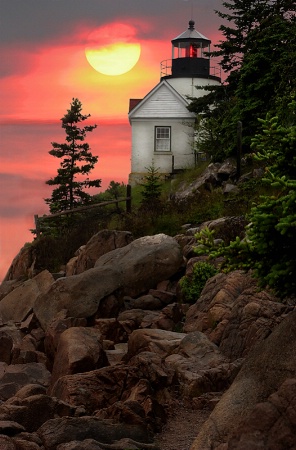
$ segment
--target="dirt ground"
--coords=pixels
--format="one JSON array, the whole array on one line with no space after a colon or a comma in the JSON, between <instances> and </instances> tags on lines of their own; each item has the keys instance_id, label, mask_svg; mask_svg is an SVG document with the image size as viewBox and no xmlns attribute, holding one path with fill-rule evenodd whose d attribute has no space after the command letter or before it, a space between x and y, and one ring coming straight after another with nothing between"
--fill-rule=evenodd
<instances>
[{"instance_id":1,"label":"dirt ground","mask_svg":"<svg viewBox=\"0 0 296 450\"><path fill-rule=\"evenodd\" d=\"M192 409L183 405L180 405L169 414L168 420L161 433L157 434L155 437L155 441L161 450L190 450L191 445L198 434L201 426L209 416L212 410L208 409Z\"/></svg>"}]
</instances>

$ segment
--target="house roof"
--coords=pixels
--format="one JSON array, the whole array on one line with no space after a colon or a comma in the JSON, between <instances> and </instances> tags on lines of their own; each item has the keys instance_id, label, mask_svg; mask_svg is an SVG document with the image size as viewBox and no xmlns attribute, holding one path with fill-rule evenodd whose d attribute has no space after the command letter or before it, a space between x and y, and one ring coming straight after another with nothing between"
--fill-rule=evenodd
<instances>
[{"instance_id":1,"label":"house roof","mask_svg":"<svg viewBox=\"0 0 296 450\"><path fill-rule=\"evenodd\" d=\"M131 112L131 111L135 106L143 100L141 99L130 99L129 102L129 112Z\"/></svg>"},{"instance_id":2,"label":"house roof","mask_svg":"<svg viewBox=\"0 0 296 450\"><path fill-rule=\"evenodd\" d=\"M195 117L194 113L189 112L187 108L189 102L180 94L164 79L159 83L141 100L129 111L129 120L137 118L149 119L150 118L177 118L186 119ZM131 98L130 105L132 100Z\"/></svg>"}]
</instances>

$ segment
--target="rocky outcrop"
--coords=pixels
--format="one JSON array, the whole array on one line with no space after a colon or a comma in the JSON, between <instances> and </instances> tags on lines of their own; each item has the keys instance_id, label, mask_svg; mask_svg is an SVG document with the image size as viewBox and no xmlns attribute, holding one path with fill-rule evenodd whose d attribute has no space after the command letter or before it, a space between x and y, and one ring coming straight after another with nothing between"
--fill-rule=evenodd
<instances>
[{"instance_id":1,"label":"rocky outcrop","mask_svg":"<svg viewBox=\"0 0 296 450\"><path fill-rule=\"evenodd\" d=\"M238 429L233 434L228 443L217 447L221 450L242 450L247 448L249 450L256 450L259 448L264 448L274 450L283 450L295 448L295 435L296 419L295 415L296 409L296 378L284 381L277 391L270 395L265 402L257 403L255 407L251 410L247 419L243 421Z\"/></svg>"},{"instance_id":2,"label":"rocky outcrop","mask_svg":"<svg viewBox=\"0 0 296 450\"><path fill-rule=\"evenodd\" d=\"M94 268L72 277L61 278L51 285L48 291L37 298L34 305L34 311L42 327L46 329L59 312L65 309L70 317L91 317L97 315L104 318L104 307L109 307L110 301L114 303L113 314L120 310L122 300L124 295L136 296L156 286L158 282L170 277L177 272L182 262L182 256L179 246L173 238L163 235L158 235L141 238L122 248L111 251L97 260Z\"/></svg>"},{"instance_id":3,"label":"rocky outcrop","mask_svg":"<svg viewBox=\"0 0 296 450\"><path fill-rule=\"evenodd\" d=\"M36 261L37 256L34 248L30 245L25 245L16 256L13 260L11 264L6 275L3 280L5 282L12 280L26 279L34 274L34 268Z\"/></svg>"},{"instance_id":4,"label":"rocky outcrop","mask_svg":"<svg viewBox=\"0 0 296 450\"><path fill-rule=\"evenodd\" d=\"M233 360L246 356L254 345L268 336L273 328L280 323L285 315L293 309L282 304L272 294L265 291L259 291L255 279L242 271L235 271L227 275L220 273L208 281L198 301L189 308L184 325L184 332L201 331L207 335L212 342L219 346L220 351Z\"/></svg>"},{"instance_id":5,"label":"rocky outcrop","mask_svg":"<svg viewBox=\"0 0 296 450\"><path fill-rule=\"evenodd\" d=\"M54 280L53 276L46 270L45 270L33 278L26 281L18 287L17 287L5 296L0 303L0 316L4 322L10 321L17 322L21 322L25 320L32 311L36 298L42 293L47 291L49 287L53 284Z\"/></svg>"},{"instance_id":6,"label":"rocky outcrop","mask_svg":"<svg viewBox=\"0 0 296 450\"><path fill-rule=\"evenodd\" d=\"M159 432L165 424L168 412L180 401L198 408L209 407L214 412L201 430L192 450L212 448L223 450L243 449L246 442L255 442L254 436L259 436L260 445L270 446L270 435L276 437L274 442L292 447L294 419L292 415L294 384L286 378L296 378L295 353L295 313L292 306L283 305L269 292L259 290L251 275L238 271L227 274L220 273L209 280L194 305L182 304L178 282L184 272L189 273L196 259L187 260L190 245L195 245L192 236L173 238L165 235L149 236L129 242L130 234L122 234L115 243L114 233L99 233L81 258L81 273L54 280L51 274L45 271L25 282L6 281L0 296L0 447L16 450L62 450L103 449L124 450L128 448L159 450L154 442L154 434ZM214 224L222 236L225 221ZM263 410L265 421L256 420Z\"/></svg>"},{"instance_id":7,"label":"rocky outcrop","mask_svg":"<svg viewBox=\"0 0 296 450\"><path fill-rule=\"evenodd\" d=\"M134 241L131 232L111 230L102 230L93 236L79 252L78 256L74 257L66 267L66 276L78 274L84 272L84 271L94 267L96 261L103 255L117 248L123 247Z\"/></svg>"},{"instance_id":8,"label":"rocky outcrop","mask_svg":"<svg viewBox=\"0 0 296 450\"><path fill-rule=\"evenodd\" d=\"M114 266L121 275L122 282L125 295L137 296L156 286L158 282L168 279L176 273L184 260L179 246L174 238L161 234L153 236L148 236L135 240L130 244L120 249L114 250L101 257L95 264L95 268L107 269L111 270Z\"/></svg>"},{"instance_id":9,"label":"rocky outcrop","mask_svg":"<svg viewBox=\"0 0 296 450\"><path fill-rule=\"evenodd\" d=\"M174 370L180 386L180 390L182 394L189 398L197 397L206 392L212 392L223 391L230 383L234 378L240 368L241 361L233 363L220 352L219 348L208 339L205 334L199 332L187 333L178 346L170 355L165 358L165 362Z\"/></svg>"},{"instance_id":10,"label":"rocky outcrop","mask_svg":"<svg viewBox=\"0 0 296 450\"><path fill-rule=\"evenodd\" d=\"M80 273L93 267L97 259L104 254L114 249L122 247L130 243L133 239L132 235L129 231L106 230L102 230L95 235L80 249L76 251L77 255L72 258L68 263L66 267L66 275L68 276ZM26 244L20 251L13 260L3 281L4 285L8 287L9 286L8 282L19 280L23 281L29 278L32 278L38 274L43 264L40 264L40 257L34 245ZM0 299L1 297L1 287L0 289Z\"/></svg>"},{"instance_id":11,"label":"rocky outcrop","mask_svg":"<svg viewBox=\"0 0 296 450\"><path fill-rule=\"evenodd\" d=\"M222 185L222 183L235 177L236 173L236 162L230 158L223 163L210 163L206 169L201 176L199 176L196 180L189 184L184 182L183 186L181 185L178 190L174 195L174 200L178 202L182 202L188 200L192 197L197 195L201 189L206 189L211 190Z\"/></svg>"},{"instance_id":12,"label":"rocky outcrop","mask_svg":"<svg viewBox=\"0 0 296 450\"><path fill-rule=\"evenodd\" d=\"M154 329L140 329L134 331L130 336L128 344L128 352L125 360L128 360L134 356L144 351L148 351L156 354L162 357L168 356L170 354L178 347L181 341L186 335L182 333L169 332L164 330Z\"/></svg>"},{"instance_id":13,"label":"rocky outcrop","mask_svg":"<svg viewBox=\"0 0 296 450\"><path fill-rule=\"evenodd\" d=\"M256 404L267 401L268 397L280 388L281 384L296 374L296 362L295 358L296 344L296 330L295 326L296 316L296 311L292 311L273 331L268 337L253 349L244 363L241 370L230 387L223 396L207 421L203 426L190 450L208 450L213 449L229 439L233 433L240 429L242 421L252 424L252 411ZM257 431L261 431L259 427L263 426L262 417L257 425ZM281 413L280 409L276 420L280 421ZM282 411L286 410L283 404ZM295 439L292 444L295 446Z\"/></svg>"},{"instance_id":14,"label":"rocky outcrop","mask_svg":"<svg viewBox=\"0 0 296 450\"><path fill-rule=\"evenodd\" d=\"M50 372L46 368L44 364L40 363L34 363L18 364L8 365L4 363L0 363L0 397L1 401L6 400L15 395L20 388L25 386L31 384L37 383L42 386L47 387L49 386L50 376Z\"/></svg>"},{"instance_id":15,"label":"rocky outcrop","mask_svg":"<svg viewBox=\"0 0 296 450\"><path fill-rule=\"evenodd\" d=\"M38 433L44 446L48 450L56 450L59 444L77 440L82 441L85 439L93 439L98 445L103 444L112 444L112 443L128 437L132 439L138 444L152 442L151 436L148 434L146 429L140 426L116 423L114 423L94 417L86 417L76 418L66 417L60 419L58 418L47 421L44 425L39 428Z\"/></svg>"},{"instance_id":16,"label":"rocky outcrop","mask_svg":"<svg viewBox=\"0 0 296 450\"><path fill-rule=\"evenodd\" d=\"M55 281L46 292L42 294L36 299L33 310L37 318L45 331L48 327L61 311L65 310L68 317L74 317L78 318L91 317L95 315L101 303L110 295L117 292L122 286L120 273L115 268L112 271L99 268L100 269L91 269L81 274L70 277L61 278Z\"/></svg>"},{"instance_id":17,"label":"rocky outcrop","mask_svg":"<svg viewBox=\"0 0 296 450\"><path fill-rule=\"evenodd\" d=\"M94 328L76 327L71 327L63 332L61 335L54 360L54 363L52 371L51 383L52 387L56 381L62 376L77 373L87 372L108 365L108 361L102 345L101 336L100 332Z\"/></svg>"}]
</instances>

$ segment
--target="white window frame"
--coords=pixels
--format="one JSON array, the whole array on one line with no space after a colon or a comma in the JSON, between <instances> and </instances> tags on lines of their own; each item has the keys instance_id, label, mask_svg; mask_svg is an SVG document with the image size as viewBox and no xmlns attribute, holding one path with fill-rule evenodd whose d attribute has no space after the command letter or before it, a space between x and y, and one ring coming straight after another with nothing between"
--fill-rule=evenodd
<instances>
[{"instance_id":1,"label":"white window frame","mask_svg":"<svg viewBox=\"0 0 296 450\"><path fill-rule=\"evenodd\" d=\"M160 152L171 152L171 126L155 126L155 143L154 148L155 152L159 153Z\"/></svg>"}]
</instances>

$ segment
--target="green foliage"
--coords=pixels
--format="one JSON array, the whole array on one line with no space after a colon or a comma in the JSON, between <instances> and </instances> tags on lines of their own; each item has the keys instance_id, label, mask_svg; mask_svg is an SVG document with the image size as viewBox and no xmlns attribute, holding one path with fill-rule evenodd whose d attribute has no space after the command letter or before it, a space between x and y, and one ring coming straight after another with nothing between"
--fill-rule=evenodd
<instances>
[{"instance_id":1,"label":"green foliage","mask_svg":"<svg viewBox=\"0 0 296 450\"><path fill-rule=\"evenodd\" d=\"M206 227L201 230L201 231L197 232L194 236L198 244L195 248L194 246L194 252L198 255L210 254L214 248L215 246L214 242L215 236L215 230L211 230L207 227Z\"/></svg>"},{"instance_id":2,"label":"green foliage","mask_svg":"<svg viewBox=\"0 0 296 450\"><path fill-rule=\"evenodd\" d=\"M209 163L208 161L198 161L196 166L185 170L181 172L173 179L163 184L162 191L169 195L173 195L176 191L182 187L182 185L187 185L196 180L204 171L208 167Z\"/></svg>"},{"instance_id":3,"label":"green foliage","mask_svg":"<svg viewBox=\"0 0 296 450\"><path fill-rule=\"evenodd\" d=\"M142 197L142 208L150 210L150 211L157 210L160 204L160 200L162 189L162 183L160 179L160 175L158 173L159 168L155 168L154 163L150 167L146 168L148 172L142 185L143 189L141 193Z\"/></svg>"},{"instance_id":4,"label":"green foliage","mask_svg":"<svg viewBox=\"0 0 296 450\"><path fill-rule=\"evenodd\" d=\"M295 2L291 0L268 0L263 2L250 0L230 0L221 4L225 7L223 12L215 11L225 21L219 28L225 38L215 47L219 48L211 54L220 58L222 69L229 75L222 86L205 87L206 92L204 97L192 100L188 110L197 113L197 132L199 149L204 151L208 148L212 152L213 160L218 162L228 156L233 155L236 149L236 123L241 120L243 127L243 152L250 152L250 145L255 133L261 128L257 118L265 116L267 112L284 118L291 93L296 89L296 78L292 76L296 71L296 17L293 13L296 9Z\"/></svg>"},{"instance_id":5,"label":"green foliage","mask_svg":"<svg viewBox=\"0 0 296 450\"><path fill-rule=\"evenodd\" d=\"M286 110L289 96L296 85L295 80L291 80L291 73L296 73L296 40L290 37L296 35L296 24L295 20L290 20L287 16L278 14L272 11L268 17L262 21L261 25L250 34L250 44L241 68L236 93L237 100L236 111L236 117L244 123L244 134L249 140L244 142L250 145L251 139L254 135L254 131L258 130L260 125L257 118L264 117L267 112L274 115L279 113L278 106L278 99L281 99L281 109Z\"/></svg>"},{"instance_id":6,"label":"green foliage","mask_svg":"<svg viewBox=\"0 0 296 450\"><path fill-rule=\"evenodd\" d=\"M163 233L168 235L173 236L177 235L180 231L181 227L183 223L183 218L177 213L172 210L171 211L165 212L164 213L159 215L156 220L154 225L157 230L158 233Z\"/></svg>"},{"instance_id":7,"label":"green foliage","mask_svg":"<svg viewBox=\"0 0 296 450\"><path fill-rule=\"evenodd\" d=\"M192 272L190 275L186 275L180 279L179 284L181 291L182 295L187 303L195 303L198 299L208 279L214 276L218 272L216 268L212 264L205 262L198 262L193 265Z\"/></svg>"},{"instance_id":8,"label":"green foliage","mask_svg":"<svg viewBox=\"0 0 296 450\"><path fill-rule=\"evenodd\" d=\"M66 135L66 142L61 144L54 142L51 143L53 148L49 153L53 156L61 159L60 167L57 171L57 176L47 181L47 185L58 186L53 190L51 198L44 199L49 206L50 212L54 213L75 208L75 207L91 203L91 196L86 193L84 189L94 187L100 187L101 183L101 179L91 180L87 177L84 181L78 180L81 176L87 176L91 172L98 160L98 156L93 156L90 151L89 145L84 141L87 133L93 131L97 125L89 125L84 127L80 127L80 123L88 119L91 115L84 115L81 113L82 109L82 104L77 98L73 98L70 107L62 119L62 127L65 131Z\"/></svg>"},{"instance_id":9,"label":"green foliage","mask_svg":"<svg viewBox=\"0 0 296 450\"><path fill-rule=\"evenodd\" d=\"M116 199L116 200L121 197L125 197L126 195L126 186L123 182L119 183L112 180L109 185L105 192L105 193L109 194L110 197Z\"/></svg>"},{"instance_id":10,"label":"green foliage","mask_svg":"<svg viewBox=\"0 0 296 450\"><path fill-rule=\"evenodd\" d=\"M221 189L217 189L211 192L205 189L201 189L199 194L183 205L180 205L179 208L180 214L182 213L184 223L190 223L199 224L205 221L211 220L215 219L224 215L224 197L223 193Z\"/></svg>"},{"instance_id":11,"label":"green foliage","mask_svg":"<svg viewBox=\"0 0 296 450\"><path fill-rule=\"evenodd\" d=\"M207 92L204 96L197 98L191 98L191 102L188 107L189 111L196 113L195 133L196 147L196 152L200 151L209 154L213 162L220 162L234 153L236 145L236 120L233 116L233 110L236 104L236 98L230 96L230 89L229 85L223 85L219 86L212 86L203 88Z\"/></svg>"},{"instance_id":12,"label":"green foliage","mask_svg":"<svg viewBox=\"0 0 296 450\"><path fill-rule=\"evenodd\" d=\"M252 270L262 287L270 286L278 296L285 297L295 293L296 285L296 261L295 257L296 249L295 233L296 227L296 198L295 159L292 155L296 148L295 144L296 138L296 103L294 99L289 106L291 112L290 117L294 117L294 124L286 126L280 123L278 117L269 117L261 121L262 127L261 133L256 135L252 144L253 149L259 152L253 156L267 163L265 181L269 186L269 195L263 195L258 205L252 208L249 217L250 222L246 229L246 236L242 240L238 237L228 245L222 244L216 249L213 245L212 234L206 234L197 236L202 247L198 247L203 253L207 253L212 257L223 256L225 261L223 266L226 271L237 269ZM284 161L289 161L292 165L287 170Z\"/></svg>"},{"instance_id":13,"label":"green foliage","mask_svg":"<svg viewBox=\"0 0 296 450\"><path fill-rule=\"evenodd\" d=\"M34 267L38 270L46 269L52 272L57 272L61 270L61 266L65 265L75 254L75 252L91 238L95 234L102 229L107 228L110 220L110 215L103 207L97 210L92 210L86 213L81 214L77 213L71 215L71 219L68 220L65 216L58 217L42 222L42 232L41 236L33 241L33 244L36 249L38 257L39 266Z\"/></svg>"}]
</instances>

